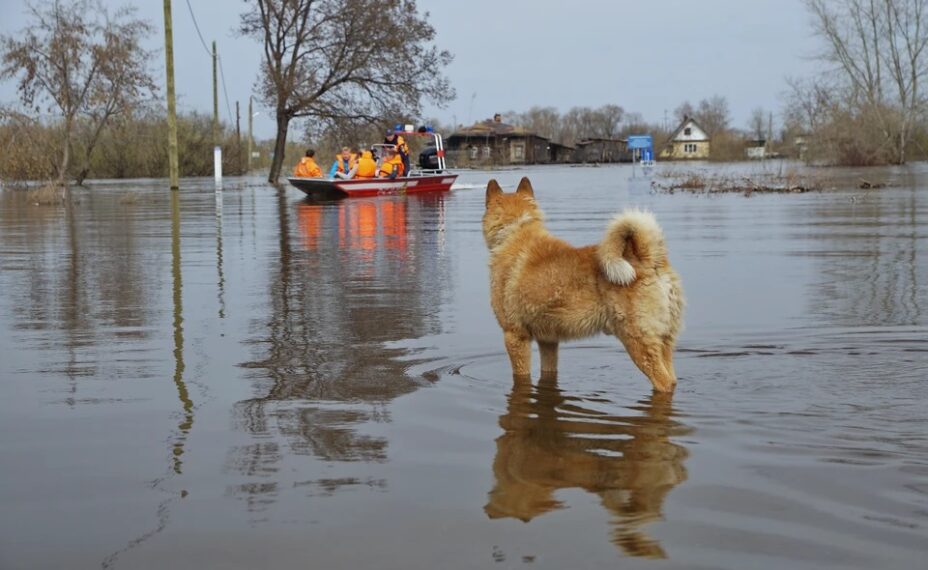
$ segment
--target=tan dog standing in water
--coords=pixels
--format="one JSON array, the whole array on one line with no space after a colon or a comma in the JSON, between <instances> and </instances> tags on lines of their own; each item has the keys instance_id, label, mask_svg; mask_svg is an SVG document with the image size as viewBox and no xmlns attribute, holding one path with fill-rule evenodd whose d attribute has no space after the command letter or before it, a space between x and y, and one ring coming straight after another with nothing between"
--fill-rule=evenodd
<instances>
[{"instance_id":1,"label":"tan dog standing in water","mask_svg":"<svg viewBox=\"0 0 928 570\"><path fill-rule=\"evenodd\" d=\"M515 193L505 194L494 179L489 182L486 193L486 209L483 219L483 234L490 250L491 304L503 333L514 376L529 376L531 371L531 340L538 341L543 375L556 373L558 342L604 333L617 336L638 368L650 379L656 391L671 392L676 383L672 357L677 335L681 327L684 302L680 279L669 263L661 230L651 213L628 209L610 221L601 244L576 248L550 234L543 224L543 214L536 204L531 183L523 177Z\"/></svg>"}]
</instances>

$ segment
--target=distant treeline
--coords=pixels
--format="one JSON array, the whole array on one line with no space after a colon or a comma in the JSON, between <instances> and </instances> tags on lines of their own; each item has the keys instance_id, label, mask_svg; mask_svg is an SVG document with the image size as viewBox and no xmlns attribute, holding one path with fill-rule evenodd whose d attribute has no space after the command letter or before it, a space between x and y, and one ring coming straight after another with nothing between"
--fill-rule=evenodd
<instances>
[{"instance_id":1,"label":"distant treeline","mask_svg":"<svg viewBox=\"0 0 928 570\"><path fill-rule=\"evenodd\" d=\"M91 125L78 120L72 138L71 160L66 178L82 183L84 179L159 178L168 176L167 123L163 110L153 109L146 112L110 121L100 132L91 148L94 133ZM0 110L0 181L47 181L57 177L64 138L60 121L39 121L20 114ZM308 148L316 149L318 162L325 170L343 146L365 148L383 141L386 121L346 122L321 127L314 125L307 126L304 137L308 142L287 141L282 173L287 176ZM178 116L178 152L180 175L184 177L213 176L212 117L191 111ZM223 150L223 173L229 176L243 174L247 166L247 133L242 132L239 139L234 129L223 123L220 127L220 143ZM266 171L270 168L274 147L274 140L253 140L251 171ZM409 143L413 152L417 153L426 141L418 137L410 137ZM413 121L404 119L403 124Z\"/></svg>"},{"instance_id":2,"label":"distant treeline","mask_svg":"<svg viewBox=\"0 0 928 570\"><path fill-rule=\"evenodd\" d=\"M767 114L761 110L754 111L764 116L764 124L760 134L732 128L727 98L716 94L694 105L688 102L681 103L664 122L648 122L640 113L627 111L619 105L609 104L598 107L577 106L563 113L552 107L533 107L525 111L511 111L502 115L503 122L519 126L557 143L572 146L585 139L626 139L629 135L650 134L653 138L655 150L658 154L685 116L694 117L712 138L712 160L727 161L744 159L745 144L753 138L763 138L767 128Z\"/></svg>"},{"instance_id":3,"label":"distant treeline","mask_svg":"<svg viewBox=\"0 0 928 570\"><path fill-rule=\"evenodd\" d=\"M733 124L726 97L716 95L693 104L684 100L664 122L647 122L640 113L626 111L620 106L612 104L596 108L577 106L563 113L552 107L532 107L525 111L511 111L502 114L503 122L521 127L555 142L571 146L588 138L624 139L633 134L650 134L653 138L656 152L660 153L685 117L693 117L711 138L711 161L733 161L746 159L745 148L764 142L769 153L816 164L858 166L893 164L928 158L928 114L913 114L907 119L897 103L863 101L836 80L820 77L813 80L789 80L790 91L784 96L784 109L775 112L755 107L743 128Z\"/></svg>"},{"instance_id":4,"label":"distant treeline","mask_svg":"<svg viewBox=\"0 0 928 570\"><path fill-rule=\"evenodd\" d=\"M805 80L789 80L790 90L787 97L780 140L784 146L795 145L800 140L804 151L802 157L805 161L817 164L855 166L870 166L896 164L928 158L928 117L922 112L908 114L898 105L882 101L867 101L829 76Z\"/></svg>"},{"instance_id":5,"label":"distant treeline","mask_svg":"<svg viewBox=\"0 0 928 570\"><path fill-rule=\"evenodd\" d=\"M120 118L111 122L100 132L92 149L88 148L93 136L88 125L80 122L76 124L71 153L74 158L69 166L68 178L80 182L87 178L158 178L168 176L167 122L163 114L153 111L145 114ZM56 178L63 141L59 121L41 122L8 112L0 122L0 179L8 181L46 180ZM178 116L178 156L181 176L212 176L213 170L212 117L194 112ZM229 176L243 173L247 164L247 134L243 132L239 140L234 129L220 126L220 143L223 150L223 172ZM270 142L255 142L252 148L260 157L251 159L252 170L265 169L270 165ZM295 148L288 155L289 162L295 162L302 152Z\"/></svg>"}]
</instances>

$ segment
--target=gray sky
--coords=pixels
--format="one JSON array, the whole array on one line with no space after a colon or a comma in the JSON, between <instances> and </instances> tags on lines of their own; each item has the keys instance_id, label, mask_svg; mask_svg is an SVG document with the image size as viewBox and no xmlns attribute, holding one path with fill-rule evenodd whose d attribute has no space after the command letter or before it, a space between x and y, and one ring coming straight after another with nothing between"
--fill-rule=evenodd
<instances>
[{"instance_id":1,"label":"gray sky","mask_svg":"<svg viewBox=\"0 0 928 570\"><path fill-rule=\"evenodd\" d=\"M444 109L431 106L425 112L446 122L466 123L490 117L496 112L525 110L534 105L553 106L563 111L578 105L597 106L611 102L641 113L650 121L660 121L684 100L696 101L717 93L728 98L734 126L745 129L751 109L760 106L775 112L780 109L785 76L810 75L818 65L808 59L817 46L809 31L809 18L800 0L575 0L571 2L540 0L419 0L420 9L430 11L439 47L450 50L456 57L447 72L459 96ZM234 32L244 1L189 0L206 41L217 40L233 114L236 98L242 102L243 129L246 109L262 53L259 44ZM185 0L173 0L176 78L180 109L211 112L211 62L195 31ZM108 6L132 4L157 27L150 44L160 50L163 39L162 0L104 0ZM25 26L25 0L0 0L0 34L10 34ZM265 109L255 119L255 135L264 139L273 136L274 125ZM151 66L160 82L164 80L163 51L159 51ZM0 85L0 100L11 101L16 95L10 82ZM220 91L220 114L228 121L225 99Z\"/></svg>"}]
</instances>

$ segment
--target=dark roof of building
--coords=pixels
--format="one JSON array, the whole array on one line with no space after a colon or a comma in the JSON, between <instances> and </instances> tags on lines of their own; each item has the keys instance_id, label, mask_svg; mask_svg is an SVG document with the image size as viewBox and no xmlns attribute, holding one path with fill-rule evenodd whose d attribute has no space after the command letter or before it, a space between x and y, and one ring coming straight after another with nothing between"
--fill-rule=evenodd
<instances>
[{"instance_id":1,"label":"dark roof of building","mask_svg":"<svg viewBox=\"0 0 928 570\"><path fill-rule=\"evenodd\" d=\"M507 136L528 137L533 136L547 140L548 139L524 128L488 119L474 124L474 125L460 129L451 134L451 137L484 137Z\"/></svg>"},{"instance_id":2,"label":"dark roof of building","mask_svg":"<svg viewBox=\"0 0 928 570\"><path fill-rule=\"evenodd\" d=\"M591 138L586 138L576 143L578 146L582 146L600 142L611 143L616 143L627 144L627 139L613 139L603 138L589 137Z\"/></svg>"},{"instance_id":3,"label":"dark roof of building","mask_svg":"<svg viewBox=\"0 0 928 570\"><path fill-rule=\"evenodd\" d=\"M706 138L702 139L694 139L680 142L698 142L709 141L711 137L709 137L708 132L692 117L684 117L677 129L672 133L667 142L674 142L677 137L685 127L690 122L704 133L706 134Z\"/></svg>"}]
</instances>

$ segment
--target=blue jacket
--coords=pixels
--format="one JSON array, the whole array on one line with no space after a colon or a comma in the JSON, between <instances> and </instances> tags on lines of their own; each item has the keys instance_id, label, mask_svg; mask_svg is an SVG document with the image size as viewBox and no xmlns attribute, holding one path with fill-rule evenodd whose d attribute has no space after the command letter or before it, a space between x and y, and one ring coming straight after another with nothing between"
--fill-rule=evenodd
<instances>
[{"instance_id":1,"label":"blue jacket","mask_svg":"<svg viewBox=\"0 0 928 570\"><path fill-rule=\"evenodd\" d=\"M346 161L340 156L341 155L337 156L330 169L328 173L328 178L334 178L338 170L340 163L345 162L343 167L345 172L348 173L353 162L356 169L357 163L357 157L353 153L350 160Z\"/></svg>"}]
</instances>

